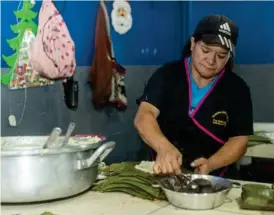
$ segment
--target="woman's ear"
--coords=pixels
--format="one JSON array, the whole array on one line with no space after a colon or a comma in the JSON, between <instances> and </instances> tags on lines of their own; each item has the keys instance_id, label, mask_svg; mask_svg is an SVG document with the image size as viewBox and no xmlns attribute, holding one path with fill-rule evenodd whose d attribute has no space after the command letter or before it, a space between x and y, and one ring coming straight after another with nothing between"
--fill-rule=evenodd
<instances>
[{"instance_id":1,"label":"woman's ear","mask_svg":"<svg viewBox=\"0 0 274 215\"><path fill-rule=\"evenodd\" d=\"M190 40L191 44L190 49L192 51L195 45L195 41L194 37L191 37Z\"/></svg>"}]
</instances>

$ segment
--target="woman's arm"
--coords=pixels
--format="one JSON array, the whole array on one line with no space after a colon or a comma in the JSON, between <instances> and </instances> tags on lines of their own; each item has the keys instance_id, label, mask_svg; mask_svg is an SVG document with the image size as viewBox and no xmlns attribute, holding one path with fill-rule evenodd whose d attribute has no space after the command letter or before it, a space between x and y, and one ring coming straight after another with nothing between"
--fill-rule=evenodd
<instances>
[{"instance_id":1,"label":"woman's arm","mask_svg":"<svg viewBox=\"0 0 274 215\"><path fill-rule=\"evenodd\" d=\"M229 111L229 123L228 127L229 137L228 141L214 154L208 159L209 165L214 170L231 164L235 162L241 158L246 153L248 141L248 137L253 134L253 107L252 103L251 94L248 86L244 83L242 83L241 87L239 87L236 95L236 91L231 101L231 107Z\"/></svg>"},{"instance_id":2,"label":"woman's arm","mask_svg":"<svg viewBox=\"0 0 274 215\"><path fill-rule=\"evenodd\" d=\"M160 112L156 107L146 102L142 102L140 105L135 118L134 120L134 124L136 129L143 141L156 151L157 153L163 148L170 143L166 137L163 134L158 124L157 119L158 116Z\"/></svg>"},{"instance_id":3,"label":"woman's arm","mask_svg":"<svg viewBox=\"0 0 274 215\"><path fill-rule=\"evenodd\" d=\"M154 167L154 173L173 173L180 174L181 170L182 158L181 154L176 147L172 145L162 132L158 123L157 120L158 115L164 110L165 106L166 99L169 95L169 89L171 86L173 77L172 76L172 69L170 72L170 66L167 64L157 70L152 76L149 80L145 88L142 96L137 100L137 104L139 104L139 108L135 118L134 123L135 127L143 141L153 149L157 152L156 161Z\"/></svg>"},{"instance_id":4,"label":"woman's arm","mask_svg":"<svg viewBox=\"0 0 274 215\"><path fill-rule=\"evenodd\" d=\"M170 73L169 69L170 65L166 64L157 69L155 73L150 77L146 85L143 93L140 98L137 99L137 103L139 106L137 113L134 120L134 124L136 129L143 141L156 151L158 153L162 146L168 145L171 143L167 139L163 134L158 124L157 119L162 110L164 106L170 85L169 78L170 80Z\"/></svg>"},{"instance_id":5,"label":"woman's arm","mask_svg":"<svg viewBox=\"0 0 274 215\"><path fill-rule=\"evenodd\" d=\"M233 96L230 102L231 106L228 113L229 117L229 123L227 129L229 136L228 140L219 150L208 159L204 158L197 159L193 163L193 167L196 167L198 172L205 174L207 174L212 171L229 165L234 163L242 157L246 152L248 141L248 137L253 134L253 112L251 96L248 86L242 82L240 87L234 89L238 89L232 94Z\"/></svg>"},{"instance_id":6,"label":"woman's arm","mask_svg":"<svg viewBox=\"0 0 274 215\"><path fill-rule=\"evenodd\" d=\"M165 174L170 173L180 174L181 172L182 158L181 154L176 147L172 145L169 141L163 134L158 124L157 120L156 120L160 112L156 107L146 102L142 102L139 108L135 118L134 123L136 129L145 143L147 144L157 152L157 156L155 164L153 169L156 174L163 173Z\"/></svg>"},{"instance_id":7,"label":"woman's arm","mask_svg":"<svg viewBox=\"0 0 274 215\"><path fill-rule=\"evenodd\" d=\"M208 159L209 164L211 171L214 170L218 169L222 167L227 166L239 160L246 152L248 141L248 136L239 136L235 137L229 138L229 140L224 144L220 150L219 150L213 155Z\"/></svg>"}]
</instances>

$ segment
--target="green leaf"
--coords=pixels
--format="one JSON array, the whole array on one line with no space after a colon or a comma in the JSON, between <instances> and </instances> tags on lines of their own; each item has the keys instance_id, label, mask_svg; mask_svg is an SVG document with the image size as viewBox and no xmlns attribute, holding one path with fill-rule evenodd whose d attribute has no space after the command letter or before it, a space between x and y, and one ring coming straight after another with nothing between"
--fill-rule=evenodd
<instances>
[{"instance_id":1,"label":"green leaf","mask_svg":"<svg viewBox=\"0 0 274 215\"><path fill-rule=\"evenodd\" d=\"M23 3L22 8L19 10L29 10L33 9L35 5L33 4L28 0L24 0Z\"/></svg>"},{"instance_id":2,"label":"green leaf","mask_svg":"<svg viewBox=\"0 0 274 215\"><path fill-rule=\"evenodd\" d=\"M8 56L2 55L2 57L3 59L10 68L13 67L16 62L18 53L17 52L12 55Z\"/></svg>"},{"instance_id":3,"label":"green leaf","mask_svg":"<svg viewBox=\"0 0 274 215\"><path fill-rule=\"evenodd\" d=\"M36 36L37 32L38 26L35 22L31 21L27 21L29 22L26 22L25 29L23 30L30 29Z\"/></svg>"},{"instance_id":4,"label":"green leaf","mask_svg":"<svg viewBox=\"0 0 274 215\"><path fill-rule=\"evenodd\" d=\"M33 21L37 16L37 12L32 11L31 9L33 9L34 5L29 1L25 0L21 9L13 12L17 18L21 20L16 24L10 26L12 31L16 34L19 34L14 38L6 40L11 49L12 49L16 51L13 55L9 56L2 55L3 59L10 68L9 72L6 73L1 75L1 81L3 85L9 85L12 76L14 71L18 53L17 52L20 48L21 42L23 38L24 33L26 29L30 29L36 36L38 25Z\"/></svg>"},{"instance_id":5,"label":"green leaf","mask_svg":"<svg viewBox=\"0 0 274 215\"><path fill-rule=\"evenodd\" d=\"M47 212L45 212L40 215L56 215L51 212L45 211Z\"/></svg>"},{"instance_id":6,"label":"green leaf","mask_svg":"<svg viewBox=\"0 0 274 215\"><path fill-rule=\"evenodd\" d=\"M18 51L20 48L20 44L22 40L23 36L23 33L20 33L18 36L12 39L7 40L7 42L11 49L15 50L13 51Z\"/></svg>"},{"instance_id":7,"label":"green leaf","mask_svg":"<svg viewBox=\"0 0 274 215\"><path fill-rule=\"evenodd\" d=\"M26 29L30 29L36 36L38 26L37 25L35 22L31 21L25 21L27 20L23 21L21 19L21 21L17 23L19 24L12 25L10 26L13 32L16 33L21 33L25 31Z\"/></svg>"},{"instance_id":8,"label":"green leaf","mask_svg":"<svg viewBox=\"0 0 274 215\"><path fill-rule=\"evenodd\" d=\"M34 8L35 5L33 4L28 0L26 1L24 1L23 4L23 8L30 9Z\"/></svg>"},{"instance_id":9,"label":"green leaf","mask_svg":"<svg viewBox=\"0 0 274 215\"><path fill-rule=\"evenodd\" d=\"M10 68L9 72L5 73L6 74L1 74L1 82L3 85L8 86L12 77L14 71L14 67Z\"/></svg>"},{"instance_id":10,"label":"green leaf","mask_svg":"<svg viewBox=\"0 0 274 215\"><path fill-rule=\"evenodd\" d=\"M30 21L36 18L37 17L37 13L30 10L24 10L22 9L18 11L14 11L15 16L18 18L22 19L23 21L28 20L26 21Z\"/></svg>"},{"instance_id":11,"label":"green leaf","mask_svg":"<svg viewBox=\"0 0 274 215\"><path fill-rule=\"evenodd\" d=\"M16 34L19 33L20 26L24 25L25 20L24 22L24 20L20 20L17 24L11 25L10 26L11 30Z\"/></svg>"}]
</instances>

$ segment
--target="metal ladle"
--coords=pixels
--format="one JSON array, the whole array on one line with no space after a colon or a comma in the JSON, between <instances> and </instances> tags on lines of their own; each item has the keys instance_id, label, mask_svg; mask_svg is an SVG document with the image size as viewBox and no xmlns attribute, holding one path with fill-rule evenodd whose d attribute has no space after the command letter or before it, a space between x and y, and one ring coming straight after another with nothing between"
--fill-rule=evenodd
<instances>
[{"instance_id":1,"label":"metal ladle","mask_svg":"<svg viewBox=\"0 0 274 215\"><path fill-rule=\"evenodd\" d=\"M200 186L194 182L193 181L190 177L182 173L181 174L176 176L177 178L178 179L182 181L186 181L187 185L191 185L189 186L193 189L196 189Z\"/></svg>"},{"instance_id":2,"label":"metal ladle","mask_svg":"<svg viewBox=\"0 0 274 215\"><path fill-rule=\"evenodd\" d=\"M57 139L60 134L62 133L62 129L58 127L55 127L52 131L49 137L43 146L43 149L50 148L51 148L51 147Z\"/></svg>"},{"instance_id":3,"label":"metal ladle","mask_svg":"<svg viewBox=\"0 0 274 215\"><path fill-rule=\"evenodd\" d=\"M76 124L73 122L71 122L68 127L65 138L64 139L62 143L61 147L67 146L69 141L69 139L75 128Z\"/></svg>"}]
</instances>

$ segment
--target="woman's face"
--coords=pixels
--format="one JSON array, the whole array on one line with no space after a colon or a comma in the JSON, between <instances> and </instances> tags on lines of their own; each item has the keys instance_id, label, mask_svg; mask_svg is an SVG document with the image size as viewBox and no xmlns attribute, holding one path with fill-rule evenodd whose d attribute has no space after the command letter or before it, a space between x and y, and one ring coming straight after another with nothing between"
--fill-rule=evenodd
<instances>
[{"instance_id":1,"label":"woman's face","mask_svg":"<svg viewBox=\"0 0 274 215\"><path fill-rule=\"evenodd\" d=\"M212 78L217 75L219 74L226 64L230 56L230 54L228 50L222 47L215 45L208 45L201 41L195 42L194 38L192 36L191 40L192 60L192 64L194 68L199 74L201 77L206 78Z\"/></svg>"}]
</instances>

